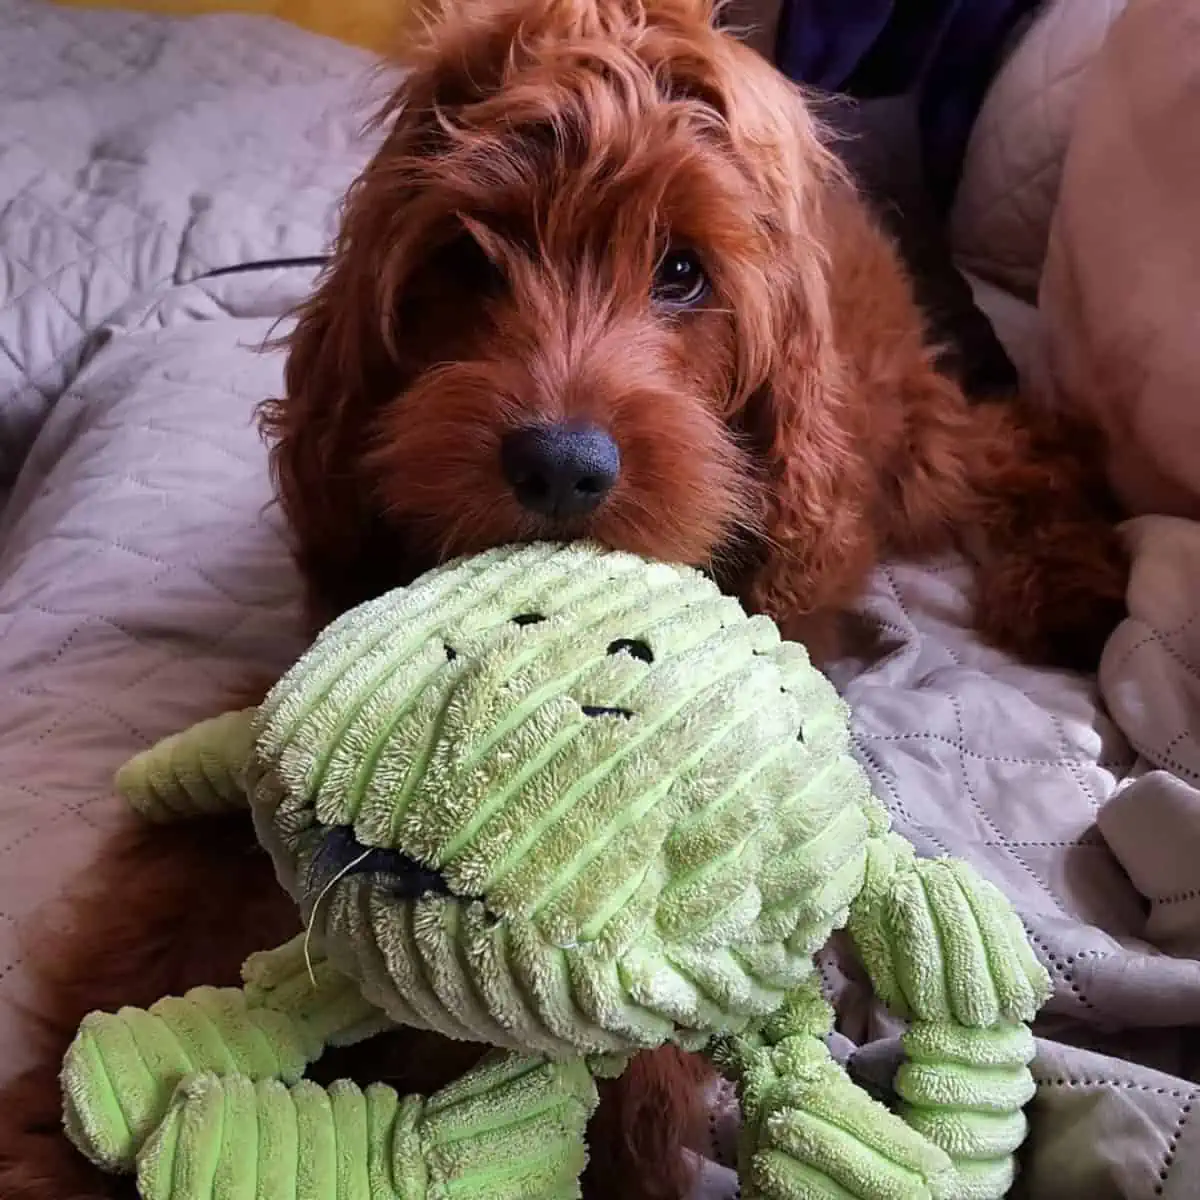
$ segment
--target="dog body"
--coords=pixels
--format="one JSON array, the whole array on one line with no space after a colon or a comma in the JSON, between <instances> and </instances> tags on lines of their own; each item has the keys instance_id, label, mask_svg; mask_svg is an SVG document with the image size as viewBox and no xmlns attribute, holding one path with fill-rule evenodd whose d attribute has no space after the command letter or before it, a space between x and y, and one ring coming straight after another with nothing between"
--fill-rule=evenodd
<instances>
[{"instance_id":1,"label":"dog body","mask_svg":"<svg viewBox=\"0 0 1200 1200\"><path fill-rule=\"evenodd\" d=\"M593 537L616 547L701 566L792 636L819 637L826 622L853 602L880 558L968 547L978 561L976 615L983 636L1029 658L1094 667L1103 640L1120 615L1126 574L1089 433L1010 401L972 404L937 365L901 264L831 154L800 93L756 55L714 27L706 0L457 0L416 39L407 78L386 114L382 147L349 194L332 263L290 337L284 396L264 409L279 497L294 535L313 626L450 556L514 540ZM101 1178L61 1137L57 1064L81 1017L92 1008L145 1003L195 985L232 983L244 955L287 936L296 919L245 824L218 822L185 829L129 829L106 850L86 886L38 943L40 1065L0 1092L0 1193L8 1200L49 1200L129 1194L130 1183ZM678 1197L688 1182L679 1147L698 1121L700 1066L667 1050L643 1057L606 1092L592 1132L591 1196ZM404 1033L357 1074L426 1090L460 1073L463 1056ZM326 1070L363 1068L343 1059Z\"/></svg>"}]
</instances>

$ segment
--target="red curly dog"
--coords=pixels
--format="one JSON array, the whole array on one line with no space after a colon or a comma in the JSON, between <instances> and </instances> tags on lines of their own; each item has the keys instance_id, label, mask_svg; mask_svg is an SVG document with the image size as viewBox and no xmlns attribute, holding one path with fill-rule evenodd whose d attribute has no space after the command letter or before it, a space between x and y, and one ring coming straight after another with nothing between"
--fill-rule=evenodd
<instances>
[{"instance_id":1,"label":"red curly dog","mask_svg":"<svg viewBox=\"0 0 1200 1200\"><path fill-rule=\"evenodd\" d=\"M1094 473L1090 439L1010 402L972 403L937 368L901 264L830 155L800 93L753 53L714 27L706 0L458 0L428 26L386 120L386 140L349 195L333 262L291 336L284 398L266 409L279 495L295 536L315 624L449 556L516 539L594 537L616 547L709 567L725 587L796 634L853 602L879 558L965 547L977 561L976 621L986 638L1032 659L1094 666L1102 640L1120 616L1126 568ZM62 1139L56 1065L87 1009L144 1003L200 983L232 982L245 954L289 935L295 919L242 821L171 830L131 830L106 849L83 895L72 897L36 960L42 1064L0 1092L0 1194L7 1200L62 1200L130 1194L130 1182L102 1179ZM688 1181L678 1147L695 1126L700 1066L669 1051L644 1056L606 1095L593 1129L592 1197L679 1197ZM321 1066L427 1089L459 1071L470 1050L399 1035L367 1062L342 1059Z\"/></svg>"}]
</instances>

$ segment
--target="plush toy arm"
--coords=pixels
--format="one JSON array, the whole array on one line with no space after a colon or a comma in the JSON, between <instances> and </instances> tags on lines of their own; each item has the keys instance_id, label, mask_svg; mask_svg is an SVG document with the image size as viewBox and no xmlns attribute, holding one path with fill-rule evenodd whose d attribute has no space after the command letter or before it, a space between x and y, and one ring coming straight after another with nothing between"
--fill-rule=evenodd
<instances>
[{"instance_id":1,"label":"plush toy arm","mask_svg":"<svg viewBox=\"0 0 1200 1200\"><path fill-rule=\"evenodd\" d=\"M94 1013L86 1017L66 1056L62 1075L66 1130L85 1156L106 1169L129 1170L146 1137L160 1123L179 1081L200 1071L242 1075L252 1080L279 1079L294 1083L329 1043L353 1041L380 1030L380 1014L362 999L356 987L322 960L315 961L310 979L300 938L277 950L252 957L245 967L246 989L197 988L182 997L166 998L147 1009L125 1008L116 1013Z\"/></svg>"},{"instance_id":2,"label":"plush toy arm","mask_svg":"<svg viewBox=\"0 0 1200 1200\"><path fill-rule=\"evenodd\" d=\"M326 1090L304 1080L290 1087L275 1080L253 1082L243 1076L195 1075L178 1088L164 1121L138 1157L139 1190L144 1200L312 1200L415 1200L452 1196L465 1200L570 1200L580 1194L579 1181L586 1159L584 1132L597 1100L594 1083L582 1058L554 1064L543 1058L493 1053L457 1082L430 1097L399 1097L391 1087L376 1084L364 1091L344 1080Z\"/></svg>"},{"instance_id":3,"label":"plush toy arm","mask_svg":"<svg viewBox=\"0 0 1200 1200\"><path fill-rule=\"evenodd\" d=\"M950 1155L956 1167L954 1184L942 1195L959 1200L991 1200L1004 1195L1013 1181L1014 1153L1026 1134L1022 1110L1035 1091L1028 1065L1033 1059L1033 1039L1027 1025L1050 993L1049 978L1029 946L1023 927L1001 892L961 861L947 859L919 860L905 841L890 834L869 843L865 886L852 907L849 927L880 998L912 1024L903 1039L908 1061L897 1074L896 1088L904 1102L904 1118Z\"/></svg>"},{"instance_id":4,"label":"plush toy arm","mask_svg":"<svg viewBox=\"0 0 1200 1200\"><path fill-rule=\"evenodd\" d=\"M164 822L246 808L248 804L241 775L249 760L253 742L253 720L256 710L246 709L221 715L166 738L126 763L116 775L117 791L137 813L150 821Z\"/></svg>"},{"instance_id":5,"label":"plush toy arm","mask_svg":"<svg viewBox=\"0 0 1200 1200\"><path fill-rule=\"evenodd\" d=\"M745 1200L924 1200L941 1195L946 1178L952 1175L950 1161L941 1150L853 1083L830 1055L824 1039L832 1027L832 1015L815 978L791 998L786 1009L756 1038L733 1038L719 1046L714 1056L721 1067L739 1081L743 1120L739 1158L741 1194Z\"/></svg>"}]
</instances>

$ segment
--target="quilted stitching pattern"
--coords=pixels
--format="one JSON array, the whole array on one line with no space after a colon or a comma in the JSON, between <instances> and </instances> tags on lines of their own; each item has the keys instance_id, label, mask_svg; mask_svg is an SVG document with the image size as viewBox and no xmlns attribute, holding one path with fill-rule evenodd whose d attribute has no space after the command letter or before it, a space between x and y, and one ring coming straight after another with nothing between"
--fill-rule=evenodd
<instances>
[{"instance_id":1,"label":"quilted stitching pattern","mask_svg":"<svg viewBox=\"0 0 1200 1200\"><path fill-rule=\"evenodd\" d=\"M0 1003L21 998L17 919L58 890L95 850L98 829L115 815L106 799L108 770L129 751L213 704L250 663L281 666L295 651L290 615L294 588L276 528L259 515L268 498L262 449L249 423L254 404L278 385L278 363L250 351L312 282L309 273L283 271L179 287L217 266L324 252L334 228L339 197L370 149L357 135L371 95L365 56L270 20L231 16L178 23L138 13L62 10L31 0L8 0L0 12L0 670ZM6 1047L5 1068L20 1066L19 1048ZM226 561L205 552L219 545L231 551Z\"/></svg>"},{"instance_id":2,"label":"quilted stitching pattern","mask_svg":"<svg viewBox=\"0 0 1200 1200\"><path fill-rule=\"evenodd\" d=\"M1162 958L1146 939L1144 900L1096 828L1097 813L1111 800L1134 761L1123 735L1098 707L1094 685L1082 678L1018 665L976 642L969 632L965 597L969 583L963 568L949 565L938 571L897 565L881 573L866 611L883 636L883 657L865 657L842 667L846 695L855 709L859 749L904 833L926 852L966 855L1013 898L1058 985L1048 1012L1091 1026L1193 1024L1200 1013L1200 962Z\"/></svg>"},{"instance_id":3,"label":"quilted stitching pattern","mask_svg":"<svg viewBox=\"0 0 1200 1200\"><path fill-rule=\"evenodd\" d=\"M201 709L216 711L249 669L281 670L298 650L294 606L295 586L276 520L266 510L270 498L262 451L250 421L253 405L280 382L277 358L255 353L271 322L224 318L124 333L62 394L22 478L20 518L9 528L0 553L0 815L0 1003L21 999L21 947L15 939L17 918L56 895L96 850L98 834L120 815L107 786L113 770L131 751L191 720ZM6 1045L5 1068L19 1066L19 1049Z\"/></svg>"},{"instance_id":4,"label":"quilted stitching pattern","mask_svg":"<svg viewBox=\"0 0 1200 1200\"><path fill-rule=\"evenodd\" d=\"M1100 829L1119 855L1134 884L1151 903L1146 928L1156 944L1173 954L1200 959L1200 718L1200 617L1195 600L1195 584L1200 578L1200 524L1167 517L1141 517L1127 524L1127 537L1134 554L1134 571L1129 593L1130 616L1108 643L1099 674L1104 697L1143 759L1133 779L1100 815Z\"/></svg>"},{"instance_id":5,"label":"quilted stitching pattern","mask_svg":"<svg viewBox=\"0 0 1200 1200\"><path fill-rule=\"evenodd\" d=\"M1195 1119L1200 1103L1200 1088L1168 1075L1097 1054L1040 1041L1034 1070L1039 1092L1029 1112L1035 1127L1055 1131L1055 1137L1041 1138L1036 1135L1025 1165L1029 1188L1033 1194L1063 1195L1063 1181L1080 1180L1078 1194L1135 1197L1161 1196L1181 1200L1195 1194L1196 1167L1200 1164L1200 1126ZM1134 1128L1143 1132L1139 1139L1128 1136Z\"/></svg>"},{"instance_id":6,"label":"quilted stitching pattern","mask_svg":"<svg viewBox=\"0 0 1200 1200\"><path fill-rule=\"evenodd\" d=\"M950 228L956 252L968 270L1028 298L1035 297L1082 73L1127 0L1052 0L997 74L973 128Z\"/></svg>"},{"instance_id":7,"label":"quilted stitching pattern","mask_svg":"<svg viewBox=\"0 0 1200 1200\"><path fill-rule=\"evenodd\" d=\"M271 21L246 17L202 18L182 24L137 13L64 12L31 0L8 0L0 12L0 399L0 504L39 425L84 356L88 335L123 306L159 285L253 257L317 253L327 244L337 210L332 200L350 178L363 153L354 135L360 120L346 81L364 78L365 56Z\"/></svg>"},{"instance_id":8,"label":"quilted stitching pattern","mask_svg":"<svg viewBox=\"0 0 1200 1200\"><path fill-rule=\"evenodd\" d=\"M1179 870L1196 880L1197 806L1192 800L1192 821L1161 803L1152 811L1127 783L1136 763L1121 731L1099 710L1094 683L1076 676L1024 667L979 644L969 632L968 576L961 564L948 562L934 569L897 564L879 571L866 604L862 653L840 664L836 675L855 711L856 744L901 831L926 853L965 855L1012 896L1057 986L1041 1026L1055 1041L1040 1042L1032 1142L1024 1154L1023 1194L1036 1197L1190 1195L1200 1154L1200 1136L1191 1118L1200 1090L1186 1079L1198 1074L1196 1025L1200 1020L1200 917L1190 908L1190 948L1179 944L1180 921L1147 919L1145 900L1133 884L1147 877L1145 844L1180 839ZM834 948L822 971L841 1013L840 1028L860 1042L887 1036L895 1026L871 1003L860 971ZM1175 644L1180 629L1160 605L1137 607L1143 642ZM1096 822L1126 804L1125 821L1140 830L1142 861L1122 842L1106 843ZM735 1181L710 1167L705 1170L703 1200L729 1200ZM728 1115L711 1129L712 1156L718 1163L734 1117ZM864 1060L881 1062L885 1079L898 1048L876 1042ZM1180 562L1179 545L1160 544L1159 558ZM1114 662L1121 663L1134 635L1114 642ZM1183 605L1189 592L1176 584L1161 593ZM1141 683L1153 689L1158 665L1147 661ZM1170 741L1177 726L1163 722L1154 742ZM1149 1069L1136 1059L1178 1070L1178 1077Z\"/></svg>"},{"instance_id":9,"label":"quilted stitching pattern","mask_svg":"<svg viewBox=\"0 0 1200 1200\"><path fill-rule=\"evenodd\" d=\"M1020 1196L1069 1200L1098 1197L1148 1198L1155 1195L1181 1200L1195 1195L1195 1171L1200 1155L1200 1088L1176 1077L1090 1051L1040 1039L1033 1071L1039 1090L1028 1111L1033 1130L1021 1153ZM732 1165L738 1129L736 1102L720 1090L714 1100L701 1171L692 1200L735 1200L739 1193ZM885 1089L901 1054L897 1037L859 1052L848 1046L851 1072ZM831 1046L837 1058L846 1058L846 1046Z\"/></svg>"}]
</instances>

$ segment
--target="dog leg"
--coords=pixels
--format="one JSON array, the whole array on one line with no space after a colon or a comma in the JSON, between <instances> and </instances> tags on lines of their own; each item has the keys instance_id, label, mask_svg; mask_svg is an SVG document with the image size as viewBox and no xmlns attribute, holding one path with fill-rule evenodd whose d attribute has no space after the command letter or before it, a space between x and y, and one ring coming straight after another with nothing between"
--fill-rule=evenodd
<instances>
[{"instance_id":1,"label":"dog leg","mask_svg":"<svg viewBox=\"0 0 1200 1200\"><path fill-rule=\"evenodd\" d=\"M1124 615L1129 562L1115 524L1120 517L1103 476L1098 432L1070 418L1038 412L1016 400L968 405L950 382L934 377L907 405L906 447L898 454L893 493L884 500L890 522L889 550L898 553L922 553L957 544L976 561L975 618L981 633L995 645L1034 663L1095 670L1106 639Z\"/></svg>"}]
</instances>

